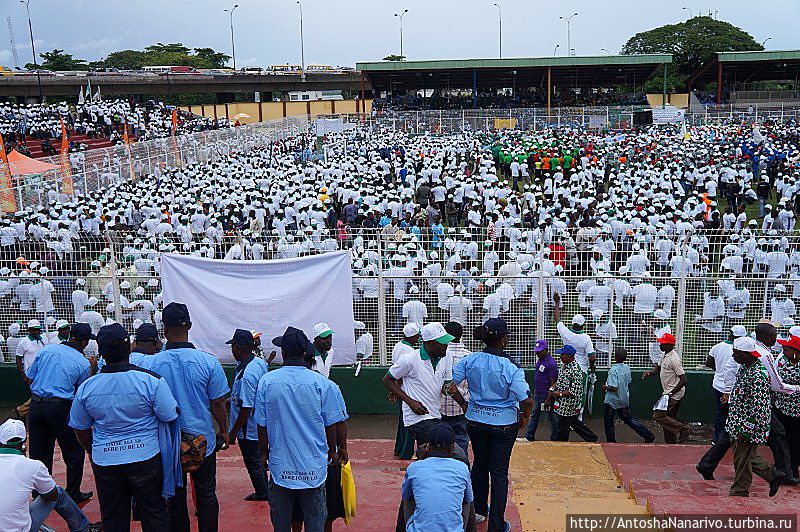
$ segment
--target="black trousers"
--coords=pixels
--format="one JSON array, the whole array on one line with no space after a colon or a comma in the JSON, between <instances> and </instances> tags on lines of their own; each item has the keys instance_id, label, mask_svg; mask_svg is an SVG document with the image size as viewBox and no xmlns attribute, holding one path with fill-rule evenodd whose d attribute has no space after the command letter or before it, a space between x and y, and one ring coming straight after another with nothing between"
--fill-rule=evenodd
<instances>
[{"instance_id":1,"label":"black trousers","mask_svg":"<svg viewBox=\"0 0 800 532\"><path fill-rule=\"evenodd\" d=\"M68 424L71 401L65 400L55 400L32 397L28 417L29 443L29 455L31 459L40 460L52 475L54 448L57 440L66 466L67 482L65 490L74 500L80 492L84 463L85 452L79 443L72 428Z\"/></svg>"},{"instance_id":2,"label":"black trousers","mask_svg":"<svg viewBox=\"0 0 800 532\"><path fill-rule=\"evenodd\" d=\"M212 453L203 462L197 470L189 474L193 482L193 492L196 499L198 527L198 532L218 532L219 503L216 494L216 453ZM184 475L182 488L176 488L175 496L167 500L167 504L172 532L190 532L190 522L187 504L187 475Z\"/></svg>"},{"instance_id":3,"label":"black trousers","mask_svg":"<svg viewBox=\"0 0 800 532\"><path fill-rule=\"evenodd\" d=\"M785 429L779 418L779 412L773 408L767 445L773 454L777 475L792 476L791 461ZM731 446L731 440L726 430L720 436L716 444L711 446L696 466L706 472L713 473Z\"/></svg>"},{"instance_id":4,"label":"black trousers","mask_svg":"<svg viewBox=\"0 0 800 532\"><path fill-rule=\"evenodd\" d=\"M261 462L261 454L258 441L256 440L239 439L238 444L255 493L260 497L264 498L268 498L268 487L267 483L268 475L265 467Z\"/></svg>"},{"instance_id":5,"label":"black trousers","mask_svg":"<svg viewBox=\"0 0 800 532\"><path fill-rule=\"evenodd\" d=\"M800 417L794 417L786 415L779 411L778 416L785 429L786 435L786 441L788 446L790 459L790 465L793 476L797 477L800 466Z\"/></svg>"},{"instance_id":6,"label":"black trousers","mask_svg":"<svg viewBox=\"0 0 800 532\"><path fill-rule=\"evenodd\" d=\"M165 501L161 496L163 477L161 454L147 460L126 464L110 466L102 466L92 463L101 511L102 523L105 531L130 531L131 513L131 497L136 498L137 514L140 520L143 532L170 532L170 524Z\"/></svg>"},{"instance_id":7,"label":"black trousers","mask_svg":"<svg viewBox=\"0 0 800 532\"><path fill-rule=\"evenodd\" d=\"M556 413L557 426L556 441L569 441L570 427L584 440L590 442L595 442L598 440L598 436L586 425L579 419L577 415L571 416L564 416Z\"/></svg>"},{"instance_id":8,"label":"black trousers","mask_svg":"<svg viewBox=\"0 0 800 532\"><path fill-rule=\"evenodd\" d=\"M467 430L472 444L474 460L471 475L476 513L488 517L488 532L501 532L505 530L505 524L504 513L506 506L508 494L508 472L510 459L518 430L517 424L505 426L497 426L468 421Z\"/></svg>"}]
</instances>

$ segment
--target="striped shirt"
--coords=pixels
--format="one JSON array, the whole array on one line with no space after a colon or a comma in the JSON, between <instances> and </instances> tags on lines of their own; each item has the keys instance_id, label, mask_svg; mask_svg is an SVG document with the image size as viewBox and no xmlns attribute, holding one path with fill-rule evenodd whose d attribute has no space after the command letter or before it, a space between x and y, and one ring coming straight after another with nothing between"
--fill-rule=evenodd
<instances>
[{"instance_id":1,"label":"striped shirt","mask_svg":"<svg viewBox=\"0 0 800 532\"><path fill-rule=\"evenodd\" d=\"M463 415L464 411L450 395L443 395L440 412L442 416L454 416ZM451 342L447 348L447 354L452 356L454 365L472 352L466 349L463 343L457 342ZM469 401L468 385L466 380L458 387L465 401Z\"/></svg>"}]
</instances>

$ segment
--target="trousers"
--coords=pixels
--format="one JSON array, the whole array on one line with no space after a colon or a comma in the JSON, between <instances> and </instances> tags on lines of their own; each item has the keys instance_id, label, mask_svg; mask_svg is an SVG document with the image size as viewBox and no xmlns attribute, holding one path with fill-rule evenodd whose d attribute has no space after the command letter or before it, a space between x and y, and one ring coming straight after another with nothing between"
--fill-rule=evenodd
<instances>
[{"instance_id":1,"label":"trousers","mask_svg":"<svg viewBox=\"0 0 800 532\"><path fill-rule=\"evenodd\" d=\"M774 470L763 457L758 454L758 445L740 440L734 440L732 444L734 467L734 481L729 490L729 496L749 496L749 489L752 482L752 475L754 473L766 481L771 483L775 476Z\"/></svg>"},{"instance_id":2,"label":"trousers","mask_svg":"<svg viewBox=\"0 0 800 532\"><path fill-rule=\"evenodd\" d=\"M505 528L504 512L506 507L508 492L508 473L510 458L517 434L517 425L497 426L468 421L467 429L472 445L474 458L471 473L476 513L484 516L488 515L488 532L503 532Z\"/></svg>"},{"instance_id":3,"label":"trousers","mask_svg":"<svg viewBox=\"0 0 800 532\"><path fill-rule=\"evenodd\" d=\"M218 528L219 505L216 493L216 452L206 457L199 468L189 474L192 480L197 510L198 532L217 532ZM190 521L187 503L187 475L184 474L183 487L176 487L175 496L168 500L167 504L172 532L190 532Z\"/></svg>"},{"instance_id":4,"label":"trousers","mask_svg":"<svg viewBox=\"0 0 800 532\"><path fill-rule=\"evenodd\" d=\"M668 407L666 411L657 410L653 411L652 419L661 425L664 433L664 439L667 444L684 443L687 441L690 430L690 426L677 420L677 415L682 399L678 400L670 398L668 403Z\"/></svg>"},{"instance_id":5,"label":"trousers","mask_svg":"<svg viewBox=\"0 0 800 532\"><path fill-rule=\"evenodd\" d=\"M31 403L28 419L29 437L29 455L31 459L40 460L52 475L55 442L58 442L67 470L67 481L65 489L68 495L74 499L80 493L85 455L85 451L78 442L74 432L68 425L71 401L65 400L44 400L33 396Z\"/></svg>"}]
</instances>

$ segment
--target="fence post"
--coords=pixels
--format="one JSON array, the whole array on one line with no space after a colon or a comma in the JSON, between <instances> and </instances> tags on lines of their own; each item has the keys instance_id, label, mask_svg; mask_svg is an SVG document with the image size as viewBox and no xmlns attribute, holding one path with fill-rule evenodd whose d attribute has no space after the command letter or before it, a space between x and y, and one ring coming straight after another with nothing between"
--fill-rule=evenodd
<instances>
[{"instance_id":1,"label":"fence post","mask_svg":"<svg viewBox=\"0 0 800 532\"><path fill-rule=\"evenodd\" d=\"M381 365L384 366L388 365L387 333L386 314L386 292L384 284L383 267L383 256L382 252L383 244L380 232L377 232L378 252L379 263L378 268L378 340L378 351Z\"/></svg>"},{"instance_id":2,"label":"fence post","mask_svg":"<svg viewBox=\"0 0 800 532\"><path fill-rule=\"evenodd\" d=\"M111 279L113 291L113 298L115 313L115 322L122 324L122 311L120 303L120 285L117 273L116 251L113 238L110 231L106 230L106 235L109 245L110 253Z\"/></svg>"},{"instance_id":3,"label":"fence post","mask_svg":"<svg viewBox=\"0 0 800 532\"><path fill-rule=\"evenodd\" d=\"M676 329L675 334L678 346L676 346L681 354L683 353L683 341L685 329L686 307L687 270L686 265L687 258L686 251L689 236L689 232L684 237L681 247L681 256L684 262L683 272L679 280L679 285L677 299L678 303L676 321Z\"/></svg>"}]
</instances>

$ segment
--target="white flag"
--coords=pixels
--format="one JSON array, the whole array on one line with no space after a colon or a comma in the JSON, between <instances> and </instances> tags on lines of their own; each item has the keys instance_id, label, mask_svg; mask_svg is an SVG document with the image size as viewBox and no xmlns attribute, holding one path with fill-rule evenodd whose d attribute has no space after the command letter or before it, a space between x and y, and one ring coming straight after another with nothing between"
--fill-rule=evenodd
<instances>
[{"instance_id":1,"label":"white flag","mask_svg":"<svg viewBox=\"0 0 800 532\"><path fill-rule=\"evenodd\" d=\"M82 85L79 89L78 101L78 105L82 105L85 103L85 99L83 87Z\"/></svg>"},{"instance_id":2,"label":"white flag","mask_svg":"<svg viewBox=\"0 0 800 532\"><path fill-rule=\"evenodd\" d=\"M95 102L99 102L101 101L101 97L100 88L99 85L92 101Z\"/></svg>"}]
</instances>

